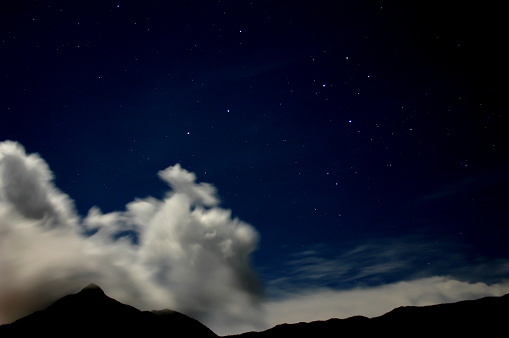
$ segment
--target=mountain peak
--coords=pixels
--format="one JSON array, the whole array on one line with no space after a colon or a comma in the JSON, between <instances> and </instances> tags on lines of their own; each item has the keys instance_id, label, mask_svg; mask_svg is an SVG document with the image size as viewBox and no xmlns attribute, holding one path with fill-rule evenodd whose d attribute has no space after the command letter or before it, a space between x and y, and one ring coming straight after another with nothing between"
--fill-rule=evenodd
<instances>
[{"instance_id":1,"label":"mountain peak","mask_svg":"<svg viewBox=\"0 0 509 338\"><path fill-rule=\"evenodd\" d=\"M86 292L91 291L104 293L104 291L97 285L93 283L91 283L88 285L79 292Z\"/></svg>"},{"instance_id":2,"label":"mountain peak","mask_svg":"<svg viewBox=\"0 0 509 338\"><path fill-rule=\"evenodd\" d=\"M217 338L216 334L196 320L183 314L169 310L164 310L155 312L141 311L129 305L121 303L116 300L105 295L102 289L95 284L90 284L77 293L65 296L56 301L47 308L22 318L13 323L0 326L0 337L4 338L23 336L30 336L43 335L40 333L47 333L57 337L67 337L76 332L77 328L82 335L96 335L99 331L102 336L155 336L166 330L171 330L173 337L190 337Z\"/></svg>"},{"instance_id":3,"label":"mountain peak","mask_svg":"<svg viewBox=\"0 0 509 338\"><path fill-rule=\"evenodd\" d=\"M93 283L92 283L88 285L75 295L80 296L88 296L86 297L93 296L94 298L97 297L101 297L106 296L103 290L97 285Z\"/></svg>"}]
</instances>

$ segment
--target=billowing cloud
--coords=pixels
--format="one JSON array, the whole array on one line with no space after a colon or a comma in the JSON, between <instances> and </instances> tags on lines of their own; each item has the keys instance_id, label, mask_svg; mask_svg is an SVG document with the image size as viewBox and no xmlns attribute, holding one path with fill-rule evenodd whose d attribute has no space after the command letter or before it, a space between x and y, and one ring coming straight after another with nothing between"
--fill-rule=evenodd
<instances>
[{"instance_id":1,"label":"billowing cloud","mask_svg":"<svg viewBox=\"0 0 509 338\"><path fill-rule=\"evenodd\" d=\"M85 218L78 217L70 198L54 186L52 173L44 160L38 154L27 154L22 146L14 141L0 142L0 324L10 322L45 306L62 296L77 291L89 283L94 282L104 288L107 294L120 301L146 310L168 308L185 313L201 321L217 332L238 328L255 329L261 324L260 289L256 275L250 266L250 255L257 247L258 235L252 226L232 217L230 211L220 208L214 186L204 183L197 183L195 175L183 169L177 164L159 172L159 177L172 188L163 200L150 197L134 200L122 211L104 213L97 207L93 207Z\"/></svg>"}]
</instances>

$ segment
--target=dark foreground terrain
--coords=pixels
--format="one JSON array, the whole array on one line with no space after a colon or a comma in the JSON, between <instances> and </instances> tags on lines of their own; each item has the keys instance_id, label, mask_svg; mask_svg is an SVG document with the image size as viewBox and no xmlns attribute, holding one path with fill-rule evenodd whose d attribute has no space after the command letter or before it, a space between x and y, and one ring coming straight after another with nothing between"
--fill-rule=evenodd
<instances>
[{"instance_id":1,"label":"dark foreground terrain","mask_svg":"<svg viewBox=\"0 0 509 338\"><path fill-rule=\"evenodd\" d=\"M509 294L501 297L488 297L476 300L464 301L455 303L418 307L399 307L379 317L369 318L361 316L356 316L345 319L330 319L326 321L318 321L309 323L283 324L262 332L250 332L235 336L239 338L299 337L373 337L381 335L388 338L393 337L498 337L507 336L507 325L509 321Z\"/></svg>"},{"instance_id":2,"label":"dark foreground terrain","mask_svg":"<svg viewBox=\"0 0 509 338\"><path fill-rule=\"evenodd\" d=\"M358 316L342 319L332 319L307 323L283 324L261 332L250 332L230 337L243 338L294 337L368 337L382 334L388 337L422 337L431 335L440 337L468 335L497 336L507 336L506 325L509 321L509 294L501 297L488 297L475 300L421 307L399 307L379 317L369 318ZM214 333L201 323L187 316L171 310L153 311L141 311L133 307L126 305L106 296L98 286L91 284L77 294L67 296L60 299L44 310L36 312L13 323L0 326L0 337L22 337L51 335L53 337L66 337L92 335L98 337L113 335L140 336L148 337L153 335L176 338L181 337L218 337Z\"/></svg>"},{"instance_id":3,"label":"dark foreground terrain","mask_svg":"<svg viewBox=\"0 0 509 338\"><path fill-rule=\"evenodd\" d=\"M20 319L10 324L0 326L0 338L15 337L107 337L135 337L148 337L152 336L167 337L218 337L212 331L196 320L177 312L169 310L155 311L141 311L135 308L121 303L107 296L98 286L91 284L76 294L66 296L58 300L47 308Z\"/></svg>"}]
</instances>

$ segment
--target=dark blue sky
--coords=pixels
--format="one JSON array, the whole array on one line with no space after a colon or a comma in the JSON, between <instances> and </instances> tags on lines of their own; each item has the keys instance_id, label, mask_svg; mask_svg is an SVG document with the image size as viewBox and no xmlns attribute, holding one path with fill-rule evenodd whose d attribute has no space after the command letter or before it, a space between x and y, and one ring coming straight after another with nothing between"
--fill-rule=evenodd
<instances>
[{"instance_id":1,"label":"dark blue sky","mask_svg":"<svg viewBox=\"0 0 509 338\"><path fill-rule=\"evenodd\" d=\"M365 284L377 284L401 280L417 272L426 275L449 275L459 262L466 268L475 262L508 259L508 221L507 76L504 17L498 5L460 3L444 7L442 2L418 1L123 1L2 1L0 8L0 140L15 140L44 158L54 173L56 186L72 198L83 217L94 204L104 212L121 210L136 197L162 197L168 188L157 176L158 171L176 163L217 188L223 206L258 230L261 240L253 262L264 282L291 277L295 283L309 281L295 277L288 262L299 253L312 251L323 259L333 259L364 243L386 243L388 250L414 239L414 251L395 252L396 261L407 254L417 258L405 268L381 276L366 276ZM331 277L315 279L316 286L351 287L352 280ZM466 280L506 278L507 270L495 276L456 273Z\"/></svg>"}]
</instances>

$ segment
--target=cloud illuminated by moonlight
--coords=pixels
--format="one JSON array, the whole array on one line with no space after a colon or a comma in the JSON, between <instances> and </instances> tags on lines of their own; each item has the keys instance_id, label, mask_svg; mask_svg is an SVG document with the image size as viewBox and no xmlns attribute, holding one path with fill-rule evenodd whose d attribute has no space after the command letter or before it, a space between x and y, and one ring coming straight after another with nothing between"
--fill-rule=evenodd
<instances>
[{"instance_id":1,"label":"cloud illuminated by moonlight","mask_svg":"<svg viewBox=\"0 0 509 338\"><path fill-rule=\"evenodd\" d=\"M159 172L158 176L172 188L163 200L150 197L129 202L124 211L103 214L98 207L93 207L85 218L80 218L74 208L73 200L53 185L53 175L45 161L37 154L27 154L19 142L5 141L0 143L0 324L9 322L46 306L60 297L77 291L92 281L101 286L110 297L145 310L169 308L192 316L215 330L238 326L254 329L261 324L260 289L257 277L250 266L250 255L257 247L258 235L252 226L232 217L230 211L220 208L215 188L209 184L196 182L195 175L183 169L177 164ZM118 234L126 232L136 233L136 242Z\"/></svg>"}]
</instances>

